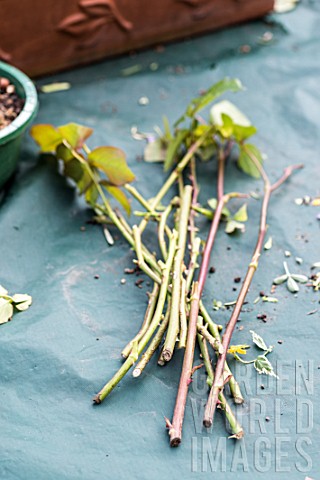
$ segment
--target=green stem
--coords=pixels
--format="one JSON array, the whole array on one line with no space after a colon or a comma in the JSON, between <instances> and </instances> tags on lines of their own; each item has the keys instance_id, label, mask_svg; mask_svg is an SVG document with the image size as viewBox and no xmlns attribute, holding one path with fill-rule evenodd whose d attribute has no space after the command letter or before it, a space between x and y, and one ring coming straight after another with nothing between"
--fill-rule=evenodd
<instances>
[{"instance_id":1,"label":"green stem","mask_svg":"<svg viewBox=\"0 0 320 480\"><path fill-rule=\"evenodd\" d=\"M163 351L163 357L167 362L171 360L175 346L176 341L179 330L179 311L181 292L181 284L182 270L186 246L188 225L188 220L190 209L192 193L192 186L187 185L184 190L180 210L178 244L174 260L173 273L171 310L169 324Z\"/></svg>"},{"instance_id":2,"label":"green stem","mask_svg":"<svg viewBox=\"0 0 320 480\"><path fill-rule=\"evenodd\" d=\"M234 414L223 393L219 395L220 406L222 410L225 414L229 424L232 433L234 438L238 439L242 438L244 433L243 429L237 420ZM208 385L211 386L213 382L214 378L214 373L206 341L201 334L198 333L197 337L204 364L208 375L207 380ZM201 325L201 321L199 322L200 317L199 316L198 321Z\"/></svg>"},{"instance_id":3,"label":"green stem","mask_svg":"<svg viewBox=\"0 0 320 480\"><path fill-rule=\"evenodd\" d=\"M169 300L166 313L163 320L145 352L142 356L140 361L136 366L132 374L135 378L140 376L143 371L155 352L159 346L166 330L168 325L170 313L170 300Z\"/></svg>"},{"instance_id":4,"label":"green stem","mask_svg":"<svg viewBox=\"0 0 320 480\"><path fill-rule=\"evenodd\" d=\"M131 351L133 346L133 343L140 340L148 329L154 313L159 292L159 283L154 283L153 291L149 295L149 299L147 309L145 315L144 320L139 331L135 337L126 345L121 354L123 358L127 358Z\"/></svg>"},{"instance_id":5,"label":"green stem","mask_svg":"<svg viewBox=\"0 0 320 480\"><path fill-rule=\"evenodd\" d=\"M108 381L95 397L93 400L95 404L100 404L111 392L126 374L138 359L139 356L145 348L157 327L161 319L164 305L165 303L167 290L169 281L169 276L172 265L175 249L176 251L177 236L177 232L173 231L170 241L168 260L167 260L166 264L161 263L163 271L162 281L160 289L159 296L155 313L147 331L140 341L134 343L132 350L129 356L110 381Z\"/></svg>"},{"instance_id":6,"label":"green stem","mask_svg":"<svg viewBox=\"0 0 320 480\"><path fill-rule=\"evenodd\" d=\"M208 136L213 132L210 130L200 137L189 149L185 155L178 164L161 188L150 204L151 207L154 211L158 205L174 183L175 183L178 178L180 174L188 164L191 159L200 147L205 141ZM145 218L140 222L139 228L142 233L146 227L148 222Z\"/></svg>"},{"instance_id":7,"label":"green stem","mask_svg":"<svg viewBox=\"0 0 320 480\"><path fill-rule=\"evenodd\" d=\"M191 287L192 282L195 270L198 266L197 263L197 259L199 255L200 251L201 239L200 237L196 237L192 243L192 247L188 269L187 277L186 281L187 283L186 287L186 291L189 292Z\"/></svg>"},{"instance_id":8,"label":"green stem","mask_svg":"<svg viewBox=\"0 0 320 480\"><path fill-rule=\"evenodd\" d=\"M183 277L181 280L181 286L180 307L180 323L179 344L179 348L185 348L186 344L187 334L187 317L186 313L187 309L186 299L187 301L186 290L186 279Z\"/></svg>"},{"instance_id":9,"label":"green stem","mask_svg":"<svg viewBox=\"0 0 320 480\"><path fill-rule=\"evenodd\" d=\"M139 226L134 225L132 229L134 240L134 246L137 256L138 260L136 262L140 269L146 273L153 281L159 284L161 284L161 278L146 264L142 251L141 238L140 231L138 227Z\"/></svg>"},{"instance_id":10,"label":"green stem","mask_svg":"<svg viewBox=\"0 0 320 480\"><path fill-rule=\"evenodd\" d=\"M166 260L167 256L167 247L165 237L165 228L167 221L168 218L173 208L172 201L167 207L163 213L162 212L159 224L158 231L159 244L164 261Z\"/></svg>"}]
</instances>

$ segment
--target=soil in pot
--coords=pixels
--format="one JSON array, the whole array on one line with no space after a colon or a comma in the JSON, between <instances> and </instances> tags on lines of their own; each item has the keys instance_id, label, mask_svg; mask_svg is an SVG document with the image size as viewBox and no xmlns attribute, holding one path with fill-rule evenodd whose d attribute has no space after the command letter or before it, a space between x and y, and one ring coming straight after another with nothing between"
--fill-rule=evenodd
<instances>
[{"instance_id":1,"label":"soil in pot","mask_svg":"<svg viewBox=\"0 0 320 480\"><path fill-rule=\"evenodd\" d=\"M4 77L0 77L0 130L4 128L12 122L19 114L23 108L24 104L24 100L17 95L16 90L14 85L10 83L10 80Z\"/></svg>"}]
</instances>

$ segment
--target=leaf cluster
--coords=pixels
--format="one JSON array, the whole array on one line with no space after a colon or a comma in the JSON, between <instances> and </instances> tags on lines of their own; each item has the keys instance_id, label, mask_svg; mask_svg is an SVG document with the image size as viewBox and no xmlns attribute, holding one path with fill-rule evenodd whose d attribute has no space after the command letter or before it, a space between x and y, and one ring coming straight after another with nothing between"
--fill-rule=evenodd
<instances>
[{"instance_id":1,"label":"leaf cluster","mask_svg":"<svg viewBox=\"0 0 320 480\"><path fill-rule=\"evenodd\" d=\"M55 154L58 160L62 161L63 169L63 174L70 179L76 184L79 194L84 195L85 199L90 206L95 207L101 191L109 193L113 197L119 202L128 214L130 213L130 204L125 194L121 188L124 185L133 181L135 177L127 164L125 154L121 149L111 146L103 146L90 150L85 143L94 131L90 128L76 123L70 123L58 127L48 124L41 124L33 126L31 130L31 135L39 146L42 152L51 152Z\"/></svg>"},{"instance_id":2,"label":"leaf cluster","mask_svg":"<svg viewBox=\"0 0 320 480\"><path fill-rule=\"evenodd\" d=\"M7 290L2 286L0 284L0 324L4 324L11 320L15 309L18 311L22 311L27 310L30 306L32 302L32 296L25 294L15 294L12 296L9 295Z\"/></svg>"}]
</instances>

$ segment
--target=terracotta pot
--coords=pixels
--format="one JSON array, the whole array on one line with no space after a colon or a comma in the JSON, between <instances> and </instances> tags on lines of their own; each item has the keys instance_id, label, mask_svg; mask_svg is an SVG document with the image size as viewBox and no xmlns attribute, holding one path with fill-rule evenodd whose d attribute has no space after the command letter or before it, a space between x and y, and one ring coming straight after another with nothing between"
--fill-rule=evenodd
<instances>
[{"instance_id":1,"label":"terracotta pot","mask_svg":"<svg viewBox=\"0 0 320 480\"><path fill-rule=\"evenodd\" d=\"M32 76L53 72L146 46L179 38L256 18L265 14L273 8L274 0L92 0L0 0L0 60L12 63Z\"/></svg>"}]
</instances>

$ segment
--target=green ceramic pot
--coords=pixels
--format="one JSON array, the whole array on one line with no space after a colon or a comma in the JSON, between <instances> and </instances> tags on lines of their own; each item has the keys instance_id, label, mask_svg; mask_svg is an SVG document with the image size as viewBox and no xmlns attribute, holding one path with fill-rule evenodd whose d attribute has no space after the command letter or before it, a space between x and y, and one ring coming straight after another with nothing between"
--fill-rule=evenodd
<instances>
[{"instance_id":1,"label":"green ceramic pot","mask_svg":"<svg viewBox=\"0 0 320 480\"><path fill-rule=\"evenodd\" d=\"M16 119L9 125L0 131L0 189L15 171L19 157L21 142L25 131L35 117L38 109L38 104L37 93L33 83L28 77L19 70L5 63L0 62L0 77L5 77L9 79L11 83L15 85L18 95L26 101L23 109Z\"/></svg>"}]
</instances>

